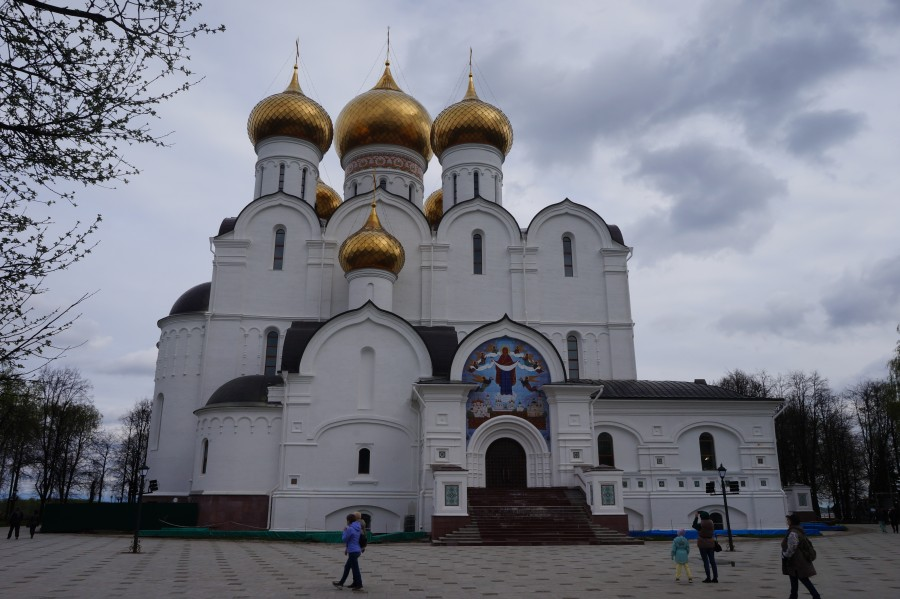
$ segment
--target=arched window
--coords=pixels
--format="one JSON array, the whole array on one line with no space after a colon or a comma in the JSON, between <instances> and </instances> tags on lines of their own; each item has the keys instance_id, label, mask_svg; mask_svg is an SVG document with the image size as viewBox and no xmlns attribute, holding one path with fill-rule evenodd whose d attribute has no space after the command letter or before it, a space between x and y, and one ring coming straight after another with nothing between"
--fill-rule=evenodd
<instances>
[{"instance_id":1,"label":"arched window","mask_svg":"<svg viewBox=\"0 0 900 599\"><path fill-rule=\"evenodd\" d=\"M573 247L572 238L566 234L563 238L564 269L565 277L573 277Z\"/></svg>"},{"instance_id":2,"label":"arched window","mask_svg":"<svg viewBox=\"0 0 900 599\"><path fill-rule=\"evenodd\" d=\"M358 457L358 474L370 474L370 460L371 454L369 448L363 448L359 450Z\"/></svg>"},{"instance_id":3,"label":"arched window","mask_svg":"<svg viewBox=\"0 0 900 599\"><path fill-rule=\"evenodd\" d=\"M473 236L473 274L479 275L483 274L483 241L481 233L475 233Z\"/></svg>"},{"instance_id":4,"label":"arched window","mask_svg":"<svg viewBox=\"0 0 900 599\"><path fill-rule=\"evenodd\" d=\"M387 190L386 189L387 185L387 181L386 178L383 178L379 180L379 188Z\"/></svg>"},{"instance_id":5,"label":"arched window","mask_svg":"<svg viewBox=\"0 0 900 599\"><path fill-rule=\"evenodd\" d=\"M301 199L305 199L305 193L307 177L307 168L302 169L301 186Z\"/></svg>"},{"instance_id":6,"label":"arched window","mask_svg":"<svg viewBox=\"0 0 900 599\"><path fill-rule=\"evenodd\" d=\"M269 331L266 336L265 359L265 365L264 374L268 376L272 376L276 375L277 367L277 357L278 341L279 335L277 331Z\"/></svg>"},{"instance_id":7,"label":"arched window","mask_svg":"<svg viewBox=\"0 0 900 599\"><path fill-rule=\"evenodd\" d=\"M358 184L359 183L355 182L353 184L353 196L356 197L354 196L358 195Z\"/></svg>"},{"instance_id":8,"label":"arched window","mask_svg":"<svg viewBox=\"0 0 900 599\"><path fill-rule=\"evenodd\" d=\"M598 465L606 465L611 467L615 467L613 440L611 434L606 432L604 432L599 434L597 444L598 442Z\"/></svg>"},{"instance_id":9,"label":"arched window","mask_svg":"<svg viewBox=\"0 0 900 599\"><path fill-rule=\"evenodd\" d=\"M208 452L209 444L208 439L203 439L202 444L202 455L201 474L205 474L207 472Z\"/></svg>"},{"instance_id":10,"label":"arched window","mask_svg":"<svg viewBox=\"0 0 900 599\"><path fill-rule=\"evenodd\" d=\"M283 265L286 230L283 228L278 228L275 233L274 253L273 262L273 270L282 270Z\"/></svg>"},{"instance_id":11,"label":"arched window","mask_svg":"<svg viewBox=\"0 0 900 599\"><path fill-rule=\"evenodd\" d=\"M578 340L575 335L569 335L567 338L567 347L568 369L570 379L580 379L579 358L579 353Z\"/></svg>"},{"instance_id":12,"label":"arched window","mask_svg":"<svg viewBox=\"0 0 900 599\"><path fill-rule=\"evenodd\" d=\"M410 184L408 188L408 199L411 203L413 200L413 193L414 189L412 184Z\"/></svg>"},{"instance_id":13,"label":"arched window","mask_svg":"<svg viewBox=\"0 0 900 599\"><path fill-rule=\"evenodd\" d=\"M714 530L724 530L722 513L714 512L710 512L710 518L713 522L714 526Z\"/></svg>"},{"instance_id":14,"label":"arched window","mask_svg":"<svg viewBox=\"0 0 900 599\"><path fill-rule=\"evenodd\" d=\"M279 172L278 191L283 191L284 187L285 171L285 164L281 163L279 168Z\"/></svg>"},{"instance_id":15,"label":"arched window","mask_svg":"<svg viewBox=\"0 0 900 599\"><path fill-rule=\"evenodd\" d=\"M473 174L474 193L474 197L479 197L480 194L479 189L480 185L479 184L479 172L475 171Z\"/></svg>"},{"instance_id":16,"label":"arched window","mask_svg":"<svg viewBox=\"0 0 900 599\"><path fill-rule=\"evenodd\" d=\"M457 201L457 181L458 177L456 173L455 172L452 176L453 181L452 194L453 201L453 205L456 205Z\"/></svg>"},{"instance_id":17,"label":"arched window","mask_svg":"<svg viewBox=\"0 0 900 599\"><path fill-rule=\"evenodd\" d=\"M699 436L699 444L702 470L707 471L712 471L716 470L716 460L714 440L712 434L705 432Z\"/></svg>"}]
</instances>

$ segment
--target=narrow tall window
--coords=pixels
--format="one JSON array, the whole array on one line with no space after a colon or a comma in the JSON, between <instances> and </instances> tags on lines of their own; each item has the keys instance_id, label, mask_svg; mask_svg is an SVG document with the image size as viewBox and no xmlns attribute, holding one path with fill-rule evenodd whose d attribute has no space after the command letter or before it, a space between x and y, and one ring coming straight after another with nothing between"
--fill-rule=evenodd
<instances>
[{"instance_id":1,"label":"narrow tall window","mask_svg":"<svg viewBox=\"0 0 900 599\"><path fill-rule=\"evenodd\" d=\"M259 178L259 183L257 193L257 197L261 197L262 193L264 179L265 167L260 165Z\"/></svg>"},{"instance_id":2,"label":"narrow tall window","mask_svg":"<svg viewBox=\"0 0 900 599\"><path fill-rule=\"evenodd\" d=\"M474 193L474 197L479 197L480 193L479 188L480 187L479 182L479 172L475 171L473 174Z\"/></svg>"},{"instance_id":3,"label":"narrow tall window","mask_svg":"<svg viewBox=\"0 0 900 599\"><path fill-rule=\"evenodd\" d=\"M569 379L580 379L579 358L579 350L577 337L574 335L569 335L567 338L567 350Z\"/></svg>"},{"instance_id":4,"label":"narrow tall window","mask_svg":"<svg viewBox=\"0 0 900 599\"><path fill-rule=\"evenodd\" d=\"M702 433L699 438L699 442L702 470L707 471L711 471L716 470L716 460L714 440L710 433Z\"/></svg>"},{"instance_id":5,"label":"narrow tall window","mask_svg":"<svg viewBox=\"0 0 900 599\"><path fill-rule=\"evenodd\" d=\"M573 261L572 240L570 236L563 236L564 269L565 277L573 277Z\"/></svg>"},{"instance_id":6,"label":"narrow tall window","mask_svg":"<svg viewBox=\"0 0 900 599\"><path fill-rule=\"evenodd\" d=\"M209 444L208 439L203 439L202 444L202 455L201 474L205 474L207 472L208 452L208 448Z\"/></svg>"},{"instance_id":7,"label":"narrow tall window","mask_svg":"<svg viewBox=\"0 0 900 599\"><path fill-rule=\"evenodd\" d=\"M284 228L278 228L275 233L274 255L273 260L273 270L282 270L283 266L286 232Z\"/></svg>"},{"instance_id":8,"label":"narrow tall window","mask_svg":"<svg viewBox=\"0 0 900 599\"><path fill-rule=\"evenodd\" d=\"M358 459L358 474L370 474L370 458L371 456L369 448L363 448L359 450Z\"/></svg>"},{"instance_id":9,"label":"narrow tall window","mask_svg":"<svg viewBox=\"0 0 900 599\"><path fill-rule=\"evenodd\" d=\"M278 332L274 331L270 331L266 336L265 361L265 367L264 374L268 376L276 376L277 366Z\"/></svg>"},{"instance_id":10,"label":"narrow tall window","mask_svg":"<svg viewBox=\"0 0 900 599\"><path fill-rule=\"evenodd\" d=\"M413 186L411 183L408 188L408 199L411 203L413 200Z\"/></svg>"},{"instance_id":11,"label":"narrow tall window","mask_svg":"<svg viewBox=\"0 0 900 599\"><path fill-rule=\"evenodd\" d=\"M611 434L603 431L598 437L598 464L615 467L613 440Z\"/></svg>"},{"instance_id":12,"label":"narrow tall window","mask_svg":"<svg viewBox=\"0 0 900 599\"><path fill-rule=\"evenodd\" d=\"M307 168L302 169L301 186L301 199L305 199L305 193L307 177Z\"/></svg>"},{"instance_id":13,"label":"narrow tall window","mask_svg":"<svg viewBox=\"0 0 900 599\"><path fill-rule=\"evenodd\" d=\"M381 178L379 182L379 188L384 189L386 190L387 184L387 182L385 178Z\"/></svg>"},{"instance_id":14,"label":"narrow tall window","mask_svg":"<svg viewBox=\"0 0 900 599\"><path fill-rule=\"evenodd\" d=\"M473 235L473 273L477 275L483 274L483 244L482 235L478 233Z\"/></svg>"},{"instance_id":15,"label":"narrow tall window","mask_svg":"<svg viewBox=\"0 0 900 599\"><path fill-rule=\"evenodd\" d=\"M457 201L457 178L458 178L456 173L454 173L453 176L453 186L452 190L453 198L453 204L456 205Z\"/></svg>"},{"instance_id":16,"label":"narrow tall window","mask_svg":"<svg viewBox=\"0 0 900 599\"><path fill-rule=\"evenodd\" d=\"M285 164L281 162L279 170L279 174L278 191L283 191L284 187L285 171Z\"/></svg>"},{"instance_id":17,"label":"narrow tall window","mask_svg":"<svg viewBox=\"0 0 900 599\"><path fill-rule=\"evenodd\" d=\"M358 184L359 183L355 182L353 184L353 196L356 197L354 196L358 195Z\"/></svg>"}]
</instances>

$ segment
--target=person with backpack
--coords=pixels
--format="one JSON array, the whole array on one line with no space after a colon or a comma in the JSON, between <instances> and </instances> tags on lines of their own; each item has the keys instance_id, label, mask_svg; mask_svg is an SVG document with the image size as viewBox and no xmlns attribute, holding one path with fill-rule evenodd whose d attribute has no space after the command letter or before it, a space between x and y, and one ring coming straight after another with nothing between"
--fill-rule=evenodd
<instances>
[{"instance_id":1,"label":"person with backpack","mask_svg":"<svg viewBox=\"0 0 900 599\"><path fill-rule=\"evenodd\" d=\"M789 576L791 588L789 599L798 599L798 581L803 584L810 593L813 599L820 599L820 595L809 578L817 574L812 562L816 559L816 552L800 524L800 518L795 514L789 514L786 518L788 526L787 534L781 542L782 574Z\"/></svg>"}]
</instances>

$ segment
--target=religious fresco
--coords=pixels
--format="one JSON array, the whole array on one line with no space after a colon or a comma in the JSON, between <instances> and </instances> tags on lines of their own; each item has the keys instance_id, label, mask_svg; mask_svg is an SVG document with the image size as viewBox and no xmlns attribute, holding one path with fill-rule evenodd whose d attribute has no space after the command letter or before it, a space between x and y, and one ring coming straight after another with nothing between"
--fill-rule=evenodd
<instances>
[{"instance_id":1,"label":"religious fresco","mask_svg":"<svg viewBox=\"0 0 900 599\"><path fill-rule=\"evenodd\" d=\"M550 382L550 375L546 368L546 363L540 353L529 344L520 340L505 336L490 340L478 346L467 358L461 381L479 385L469 393L466 407L467 429L467 442L478 427L493 417L504 415L517 416L531 423L539 430L549 446L550 436L548 403L541 386Z\"/></svg>"}]
</instances>

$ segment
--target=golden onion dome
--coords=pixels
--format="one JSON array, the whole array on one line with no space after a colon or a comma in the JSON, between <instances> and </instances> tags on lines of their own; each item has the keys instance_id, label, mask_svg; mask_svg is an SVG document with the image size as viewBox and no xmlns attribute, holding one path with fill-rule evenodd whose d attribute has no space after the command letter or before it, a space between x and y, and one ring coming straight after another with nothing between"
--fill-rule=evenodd
<instances>
[{"instance_id":1,"label":"golden onion dome","mask_svg":"<svg viewBox=\"0 0 900 599\"><path fill-rule=\"evenodd\" d=\"M443 193L442 189L438 189L429 195L425 201L423 210L426 218L430 225L433 229L437 227L443 215Z\"/></svg>"},{"instance_id":2,"label":"golden onion dome","mask_svg":"<svg viewBox=\"0 0 900 599\"><path fill-rule=\"evenodd\" d=\"M392 235L383 229L377 216L376 205L373 199L370 215L361 229L347 238L343 243L339 251L339 259L342 269L346 272L364 268L372 268L388 271L396 275L400 272L405 262L405 251L401 243Z\"/></svg>"},{"instance_id":3,"label":"golden onion dome","mask_svg":"<svg viewBox=\"0 0 900 599\"><path fill-rule=\"evenodd\" d=\"M335 190L320 180L318 180L316 189L315 211L318 217L325 220L328 220L341 203L341 198Z\"/></svg>"},{"instance_id":4,"label":"golden onion dome","mask_svg":"<svg viewBox=\"0 0 900 599\"><path fill-rule=\"evenodd\" d=\"M272 95L260 101L252 110L247 123L248 136L254 145L268 137L283 136L298 138L314 144L323 154L330 148L333 138L333 125L331 119L323 107L313 100L304 95L299 85L298 68L295 63L292 78L288 86L283 92Z\"/></svg>"},{"instance_id":5,"label":"golden onion dome","mask_svg":"<svg viewBox=\"0 0 900 599\"><path fill-rule=\"evenodd\" d=\"M468 88L464 98L459 102L448 107L439 114L433 123L430 140L434 153L440 157L447 148L462 144L483 144L495 147L505 156L509 153L513 142L513 129L507 116L498 108L479 99L476 93L472 74L470 69Z\"/></svg>"},{"instance_id":6,"label":"golden onion dome","mask_svg":"<svg viewBox=\"0 0 900 599\"><path fill-rule=\"evenodd\" d=\"M403 92L394 80L389 67L390 63L386 60L384 73L376 85L370 90L359 95L350 101L341 112L336 121L336 149L339 159L355 148L373 144L385 144L401 146L414 151L423 157L426 163L430 160L432 153L429 139L431 118L426 109L414 98Z\"/></svg>"}]
</instances>

